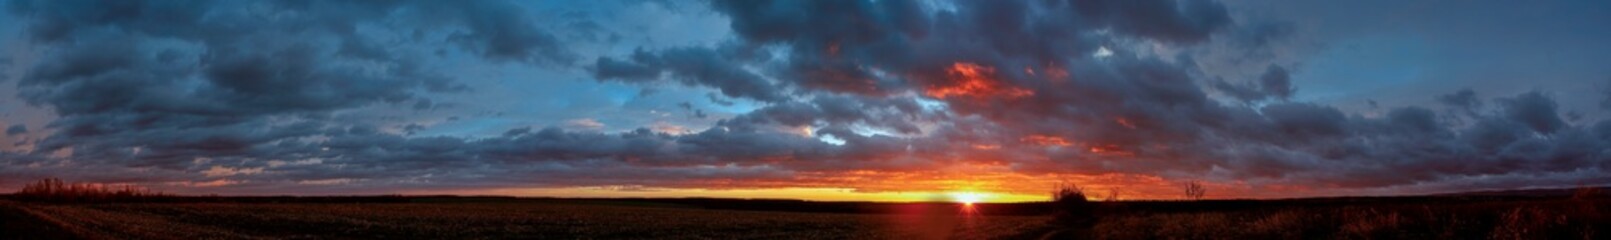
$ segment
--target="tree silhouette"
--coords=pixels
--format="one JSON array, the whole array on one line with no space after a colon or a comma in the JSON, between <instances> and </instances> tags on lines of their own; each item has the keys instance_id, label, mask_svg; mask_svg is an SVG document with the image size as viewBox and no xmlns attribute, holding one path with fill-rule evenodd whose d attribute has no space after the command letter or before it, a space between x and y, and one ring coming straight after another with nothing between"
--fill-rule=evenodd
<instances>
[{"instance_id":1,"label":"tree silhouette","mask_svg":"<svg viewBox=\"0 0 1611 240\"><path fill-rule=\"evenodd\" d=\"M1201 200L1205 194L1207 190L1203 185L1196 181L1188 181L1183 184L1185 195L1187 199L1194 200Z\"/></svg>"}]
</instances>

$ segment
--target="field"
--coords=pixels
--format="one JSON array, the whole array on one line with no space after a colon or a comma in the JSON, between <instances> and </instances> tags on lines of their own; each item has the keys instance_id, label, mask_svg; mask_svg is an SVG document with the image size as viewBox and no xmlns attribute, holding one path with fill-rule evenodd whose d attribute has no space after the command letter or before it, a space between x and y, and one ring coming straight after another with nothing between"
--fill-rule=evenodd
<instances>
[{"instance_id":1,"label":"field","mask_svg":"<svg viewBox=\"0 0 1611 240\"><path fill-rule=\"evenodd\" d=\"M575 201L511 201L506 202L374 203L140 203L118 204L40 204L4 203L10 217L4 221L38 221L58 229L8 229L5 238L54 238L63 234L92 239L369 239L381 238L422 239L504 239L515 238L586 239L695 239L718 238L775 239L920 239L961 238L972 239L1009 238L1040 226L1046 218L1030 216L992 216L943 214L939 211L892 214L820 213L699 209L674 205Z\"/></svg>"},{"instance_id":2,"label":"field","mask_svg":"<svg viewBox=\"0 0 1611 240\"><path fill-rule=\"evenodd\" d=\"M1213 208L1167 212L1135 212L1109 215L1087 233L1097 239L1611 239L1611 207L1611 200L1516 199L1505 200L1483 199L1428 199L1390 199L1383 201L1341 202L1313 202L1275 203L1264 206Z\"/></svg>"},{"instance_id":3,"label":"field","mask_svg":"<svg viewBox=\"0 0 1611 240\"><path fill-rule=\"evenodd\" d=\"M979 204L970 207L952 203L845 203L778 200L681 199L547 199L463 197L292 198L182 198L133 203L49 203L0 200L0 239L551 239L1085 239L1611 239L1611 199L1555 197L1438 197L1175 201L1092 202L1094 225L1073 228L1051 217L1058 207L1051 203Z\"/></svg>"}]
</instances>

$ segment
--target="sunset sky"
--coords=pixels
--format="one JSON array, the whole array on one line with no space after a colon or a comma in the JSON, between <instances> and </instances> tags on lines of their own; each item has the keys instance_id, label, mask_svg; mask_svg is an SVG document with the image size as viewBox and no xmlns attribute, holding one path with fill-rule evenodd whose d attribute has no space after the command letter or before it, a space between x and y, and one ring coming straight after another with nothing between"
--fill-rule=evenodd
<instances>
[{"instance_id":1,"label":"sunset sky","mask_svg":"<svg viewBox=\"0 0 1611 240\"><path fill-rule=\"evenodd\" d=\"M0 0L0 192L12 192L28 181L52 176L75 182L135 184L172 193L242 195L454 194L581 197L716 197L870 201L955 200L959 195L986 201L1040 201L1059 182L1076 183L1102 196L1116 190L1123 199L1178 199L1184 182L1197 181L1208 187L1207 198L1269 198L1352 195L1394 195L1611 184L1611 1L1252 1L1144 0L706 1L212 1Z\"/></svg>"}]
</instances>

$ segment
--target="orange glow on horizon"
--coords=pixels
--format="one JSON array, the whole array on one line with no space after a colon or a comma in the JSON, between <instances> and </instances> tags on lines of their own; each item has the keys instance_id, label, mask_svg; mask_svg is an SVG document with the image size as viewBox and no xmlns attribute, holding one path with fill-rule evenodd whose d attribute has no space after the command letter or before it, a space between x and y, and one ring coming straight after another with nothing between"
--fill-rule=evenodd
<instances>
[{"instance_id":1,"label":"orange glow on horizon","mask_svg":"<svg viewBox=\"0 0 1611 240\"><path fill-rule=\"evenodd\" d=\"M953 192L949 194L953 201L961 203L967 205L972 205L975 203L981 202L987 199L990 195L984 193L974 192Z\"/></svg>"}]
</instances>

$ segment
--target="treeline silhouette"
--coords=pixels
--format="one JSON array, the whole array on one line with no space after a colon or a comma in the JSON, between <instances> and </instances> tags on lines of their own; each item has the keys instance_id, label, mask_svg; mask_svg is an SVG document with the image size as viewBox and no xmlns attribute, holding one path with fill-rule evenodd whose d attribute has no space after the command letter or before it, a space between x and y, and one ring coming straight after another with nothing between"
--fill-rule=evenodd
<instances>
[{"instance_id":1,"label":"treeline silhouette","mask_svg":"<svg viewBox=\"0 0 1611 240\"><path fill-rule=\"evenodd\" d=\"M173 196L167 194L132 185L111 185L92 183L68 183L56 178L46 178L26 185L11 197L17 199L31 201L66 202L102 202L125 201Z\"/></svg>"},{"instance_id":2,"label":"treeline silhouette","mask_svg":"<svg viewBox=\"0 0 1611 240\"><path fill-rule=\"evenodd\" d=\"M15 193L0 195L0 199L5 199L29 202L52 203L167 203L190 202L233 203L383 203L428 202L441 201L438 199L480 199L484 201L516 198L512 197L465 197L441 195L420 196L388 195L348 196L230 196L208 195L179 195L166 193L130 184L72 183L56 178L45 178L25 185Z\"/></svg>"}]
</instances>

